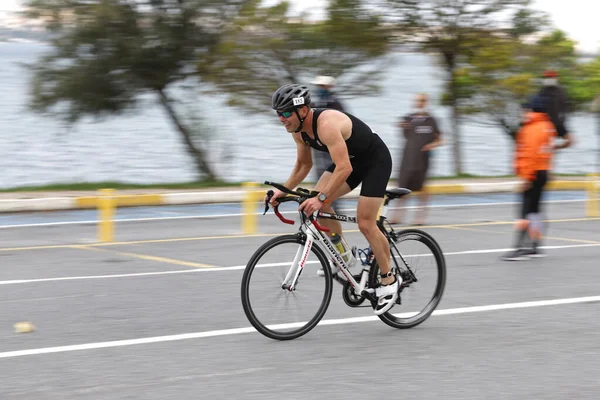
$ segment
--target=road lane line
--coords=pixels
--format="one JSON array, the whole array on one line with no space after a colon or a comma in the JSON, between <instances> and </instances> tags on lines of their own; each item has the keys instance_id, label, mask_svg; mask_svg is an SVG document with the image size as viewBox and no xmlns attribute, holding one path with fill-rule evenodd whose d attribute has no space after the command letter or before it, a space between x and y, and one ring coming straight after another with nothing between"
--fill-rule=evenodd
<instances>
[{"instance_id":1,"label":"road lane line","mask_svg":"<svg viewBox=\"0 0 600 400\"><path fill-rule=\"evenodd\" d=\"M239 328L208 331L143 338L90 343L12 351L0 352L0 359L46 354L119 347L197 339L244 334L255 332L254 327ZM473 313L505 310L575 304L596 302L600 302L600 295L584 297L510 303L437 310L433 312L432 316L441 316ZM336 325L380 321L376 315L360 317L323 320L318 326ZM280 328L291 328L303 326L306 322L275 325ZM411 313L395 314L400 317L413 315Z\"/></svg>"},{"instance_id":2,"label":"road lane line","mask_svg":"<svg viewBox=\"0 0 600 400\"><path fill-rule=\"evenodd\" d=\"M57 277L53 278L22 279L0 281L0 285L26 284L31 283L54 282L61 281L84 280L103 279L136 277L160 275L181 274L205 271L209 271L212 269L185 269L187 270L164 271L150 272L119 274L100 275L80 276Z\"/></svg>"},{"instance_id":3,"label":"road lane line","mask_svg":"<svg viewBox=\"0 0 600 400\"><path fill-rule=\"evenodd\" d=\"M124 278L134 277L153 276L176 274L181 274L203 272L212 272L237 271L245 269L246 265L239 265L220 267L187 269L183 270L165 271L130 273L103 275L75 276L46 278L20 279L0 281L0 285L27 284L34 283L78 280L99 279ZM455 256L475 254L481 254L504 253L513 250L512 248L499 248L495 249L488 249L470 250L451 252L444 252L444 256ZM540 249L551 249L555 250L566 249L592 247L600 247L600 244L583 244L569 245L541 246ZM264 267L283 265L288 263L280 263L276 264L259 264L259 266ZM419 255L412 255L413 257Z\"/></svg>"},{"instance_id":4,"label":"road lane line","mask_svg":"<svg viewBox=\"0 0 600 400\"><path fill-rule=\"evenodd\" d=\"M112 254L118 255L157 262L178 265L183 266L187 266L199 268L215 268L215 266L201 263L191 262L170 258L149 255L136 253L115 251L115 250L96 247L92 247L84 245L80 246L73 246L76 248L90 251L105 252Z\"/></svg>"},{"instance_id":5,"label":"road lane line","mask_svg":"<svg viewBox=\"0 0 600 400\"><path fill-rule=\"evenodd\" d=\"M124 222L138 222L151 221L174 220L197 219L212 219L217 218L240 217L244 215L243 213L226 213L224 214L194 215L183 215L155 217L125 218L115 218L115 223ZM0 229L25 228L51 226L97 224L99 220L83 220L79 221L64 221L31 223L4 225L0 225ZM518 202L509 202L474 203L458 204L446 204L426 205L425 208L462 208L473 207L496 206L521 204ZM585 199L572 199L568 200L554 200L546 201L543 203L560 203L583 202L588 201ZM356 212L356 207L352 208L346 208L338 210L338 212L347 212L349 213ZM282 211L281 214L297 214L297 211ZM407 206L402 209L416 209L422 206ZM263 215L263 212L257 212L252 215ZM390 207L390 210L399 209L399 207ZM166 214L162 210L161 214Z\"/></svg>"},{"instance_id":6,"label":"road lane line","mask_svg":"<svg viewBox=\"0 0 600 400\"><path fill-rule=\"evenodd\" d=\"M212 236L158 239L104 243L79 244L49 245L20 247L0 248L0 252L13 251L41 250L48 249L65 249L76 248L80 246L95 247L104 247L139 244L166 243L189 241L216 240L229 239L242 239L268 237L273 237L292 233L294 232L281 232L277 233L253 234L247 235L241 234ZM514 224L514 220L508 221L483 222L459 224L434 225L416 226L403 226L396 229L399 230L414 228L426 230L427 229L438 229L480 226L509 225ZM573 222L580 222L599 221L600 217L591 217L587 218L579 218L565 219L545 220L544 222L550 223ZM347 233L359 233L359 229L343 229Z\"/></svg>"},{"instance_id":7,"label":"road lane line","mask_svg":"<svg viewBox=\"0 0 600 400\"><path fill-rule=\"evenodd\" d=\"M552 236L544 236L545 240L549 239L561 241L572 242L577 243L596 244L600 244L600 242L591 240L579 239L568 238ZM514 235L514 232L505 232L493 230L461 227L453 227L448 229L472 231L473 232L490 233L506 235Z\"/></svg>"}]
</instances>

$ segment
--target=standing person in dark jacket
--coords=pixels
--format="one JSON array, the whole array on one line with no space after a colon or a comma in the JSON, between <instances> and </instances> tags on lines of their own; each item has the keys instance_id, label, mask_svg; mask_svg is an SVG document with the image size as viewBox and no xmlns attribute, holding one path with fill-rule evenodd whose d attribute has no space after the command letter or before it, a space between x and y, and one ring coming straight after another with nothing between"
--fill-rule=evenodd
<instances>
[{"instance_id":1,"label":"standing person in dark jacket","mask_svg":"<svg viewBox=\"0 0 600 400\"><path fill-rule=\"evenodd\" d=\"M553 149L556 150L566 148L572 146L572 136L565 125L567 115L569 111L569 99L564 89L558 84L558 73L552 70L548 70L543 73L543 82L538 94L546 105L546 112L550 118L556 129L558 138L563 139L554 145Z\"/></svg>"},{"instance_id":2,"label":"standing person in dark jacket","mask_svg":"<svg viewBox=\"0 0 600 400\"><path fill-rule=\"evenodd\" d=\"M415 191L420 191L419 196L420 206L416 214L415 225L421 225L425 224L425 206L428 200L428 194L424 187L425 182L428 174L430 161L430 152L441 144L440 133L436 119L427 111L428 99L427 94L418 94L415 99L415 112L404 117L399 124L405 138L405 142L398 180L398 186ZM393 213L390 223L401 223L401 206ZM400 204L404 204L405 199L399 199Z\"/></svg>"},{"instance_id":3,"label":"standing person in dark jacket","mask_svg":"<svg viewBox=\"0 0 600 400\"><path fill-rule=\"evenodd\" d=\"M337 97L334 93L335 83L336 83L335 78L328 76L317 76L312 83L317 86L317 90L315 92L317 98L313 100L312 107L315 108L322 108L333 109L344 112L346 111ZM316 178L317 176L317 181L332 163L331 156L326 152L319 151L312 149ZM337 210L339 205L336 200L332 205L333 210Z\"/></svg>"}]
</instances>

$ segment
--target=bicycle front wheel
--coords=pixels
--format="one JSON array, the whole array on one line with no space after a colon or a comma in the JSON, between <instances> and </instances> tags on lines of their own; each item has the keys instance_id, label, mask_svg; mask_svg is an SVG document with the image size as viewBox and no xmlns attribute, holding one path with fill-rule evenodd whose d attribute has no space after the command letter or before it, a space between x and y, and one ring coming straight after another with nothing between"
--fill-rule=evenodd
<instances>
[{"instance_id":1,"label":"bicycle front wheel","mask_svg":"<svg viewBox=\"0 0 600 400\"><path fill-rule=\"evenodd\" d=\"M411 328L424 322L433 312L441 300L444 291L446 279L446 267L443 252L433 237L423 231L415 229L410 229L399 232L396 242L391 245L391 265L393 273L402 276L403 282L400 288L397 303L390 311L379 316L382 321L395 328ZM370 270L369 287L375 287L381 283L379 267L376 265Z\"/></svg>"},{"instance_id":2,"label":"bicycle front wheel","mask_svg":"<svg viewBox=\"0 0 600 400\"><path fill-rule=\"evenodd\" d=\"M307 238L300 235L284 235L270 240L260 247L251 258L245 269L242 280L241 293L243 308L250 323L262 334L272 339L281 340L295 339L305 334L315 327L324 315L330 302L332 294L332 281L330 265L320 248L313 246L303 258ZM294 280L297 271L299 275L293 288L288 287ZM322 269L323 274L318 273Z\"/></svg>"}]
</instances>

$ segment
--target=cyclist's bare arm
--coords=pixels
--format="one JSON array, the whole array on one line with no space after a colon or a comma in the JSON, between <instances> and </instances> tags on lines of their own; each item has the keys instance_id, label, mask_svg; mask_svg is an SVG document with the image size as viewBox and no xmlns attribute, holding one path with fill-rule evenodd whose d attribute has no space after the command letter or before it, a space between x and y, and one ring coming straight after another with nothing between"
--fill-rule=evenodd
<instances>
[{"instance_id":1,"label":"cyclist's bare arm","mask_svg":"<svg viewBox=\"0 0 600 400\"><path fill-rule=\"evenodd\" d=\"M326 187L320 190L327 195L332 196L344 184L351 173L352 169L348 152L344 137L344 132L347 132L346 137L350 134L352 127L350 119L342 113L336 112L327 112L326 110L318 120L318 132L320 140L327 146L332 160L336 167Z\"/></svg>"},{"instance_id":2,"label":"cyclist's bare arm","mask_svg":"<svg viewBox=\"0 0 600 400\"><path fill-rule=\"evenodd\" d=\"M302 141L300 134L294 133L293 136L297 146L297 157L295 165L289 178L284 184L285 187L292 190L303 181L310 172L313 165L311 148ZM276 198L285 196L286 194L276 189L270 203L276 206Z\"/></svg>"},{"instance_id":3,"label":"cyclist's bare arm","mask_svg":"<svg viewBox=\"0 0 600 400\"><path fill-rule=\"evenodd\" d=\"M302 140L299 133L294 133L293 136L297 146L297 159L293 170L290 176L283 186L293 190L298 185L307 177L311 170L313 165L311 149L310 146L306 145Z\"/></svg>"}]
</instances>

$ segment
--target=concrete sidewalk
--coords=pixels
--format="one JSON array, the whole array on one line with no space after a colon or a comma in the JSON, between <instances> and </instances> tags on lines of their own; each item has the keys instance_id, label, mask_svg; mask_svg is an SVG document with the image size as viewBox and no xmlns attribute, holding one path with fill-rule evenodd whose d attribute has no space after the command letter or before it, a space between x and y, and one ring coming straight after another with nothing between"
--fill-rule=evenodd
<instances>
[{"instance_id":1,"label":"concrete sidewalk","mask_svg":"<svg viewBox=\"0 0 600 400\"><path fill-rule=\"evenodd\" d=\"M265 193L267 187L258 187L252 191L252 197L248 197L248 190L240 185L236 187L224 187L189 189L132 189L114 190L116 207L155 205L198 204L232 202L241 202L248 199L256 201ZM31 191L29 192L14 192L0 193L0 212L39 211L98 208L100 196L98 191ZM514 177L508 178L429 179L427 190L433 194L493 193L512 192L520 189L519 180ZM587 190L592 195L598 191L598 182L586 177L556 177L549 184L548 190ZM360 187L344 197L349 198L358 198ZM306 188L313 188L309 184ZM389 188L395 187L391 184Z\"/></svg>"}]
</instances>

